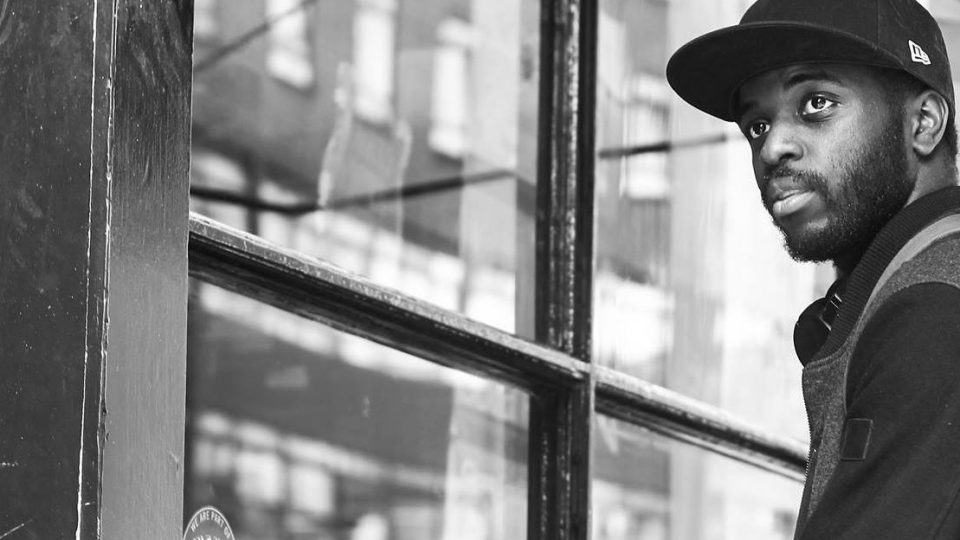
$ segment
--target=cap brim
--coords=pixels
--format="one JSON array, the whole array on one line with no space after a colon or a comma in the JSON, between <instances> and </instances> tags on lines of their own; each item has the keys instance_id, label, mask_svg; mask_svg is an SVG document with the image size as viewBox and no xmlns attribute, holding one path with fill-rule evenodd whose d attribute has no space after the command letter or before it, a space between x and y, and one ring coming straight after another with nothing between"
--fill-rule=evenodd
<instances>
[{"instance_id":1,"label":"cap brim","mask_svg":"<svg viewBox=\"0 0 960 540\"><path fill-rule=\"evenodd\" d=\"M852 63L895 68L902 67L893 55L880 50L871 43L855 35L802 23L771 23L757 22L728 27L706 34L684 45L671 58L666 67L667 79L676 92L691 105L723 120L735 121L733 100L737 90L748 79L772 69L800 63Z\"/></svg>"}]
</instances>

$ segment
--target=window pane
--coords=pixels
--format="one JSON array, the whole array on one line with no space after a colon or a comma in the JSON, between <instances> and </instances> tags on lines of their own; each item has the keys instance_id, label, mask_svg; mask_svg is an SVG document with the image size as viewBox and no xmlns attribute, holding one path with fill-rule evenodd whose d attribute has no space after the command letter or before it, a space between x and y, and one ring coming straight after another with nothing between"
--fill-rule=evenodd
<instances>
[{"instance_id":1,"label":"window pane","mask_svg":"<svg viewBox=\"0 0 960 540\"><path fill-rule=\"evenodd\" d=\"M213 505L226 514L238 539L453 540L512 540L526 537L528 397L518 390L447 368L371 343L208 284L192 282L188 339L187 456L184 519L202 506Z\"/></svg>"},{"instance_id":2,"label":"window pane","mask_svg":"<svg viewBox=\"0 0 960 540\"><path fill-rule=\"evenodd\" d=\"M272 76L296 87L308 88L314 80L312 51L309 42L307 11L301 6L302 0L267 0L266 5L267 20L272 22L265 67Z\"/></svg>"},{"instance_id":3,"label":"window pane","mask_svg":"<svg viewBox=\"0 0 960 540\"><path fill-rule=\"evenodd\" d=\"M593 540L666 540L679 538L693 540L788 540L792 538L802 485L798 482L701 449L662 437L645 429L599 415L594 437L595 475L593 487Z\"/></svg>"},{"instance_id":4,"label":"window pane","mask_svg":"<svg viewBox=\"0 0 960 540\"><path fill-rule=\"evenodd\" d=\"M780 237L759 201L747 145L734 126L706 116L683 103L668 86L664 73L667 57L683 43L708 30L736 23L746 5L742 0L671 2L664 0L602 0L599 18L596 197L595 353L601 363L727 409L773 431L803 439L808 437L800 393L800 365L793 350L792 333L797 314L833 279L829 268L797 264L782 250Z\"/></svg>"},{"instance_id":5,"label":"window pane","mask_svg":"<svg viewBox=\"0 0 960 540\"><path fill-rule=\"evenodd\" d=\"M218 11L219 9L218 0L194 0L194 37L198 44L215 39L219 33L218 22Z\"/></svg>"},{"instance_id":6,"label":"window pane","mask_svg":"<svg viewBox=\"0 0 960 540\"><path fill-rule=\"evenodd\" d=\"M489 0L235 0L225 9L202 9L204 28L218 28L217 41L197 39L194 70L192 209L421 298L499 328L528 337L533 333L534 228L539 67L539 0Z\"/></svg>"}]
</instances>

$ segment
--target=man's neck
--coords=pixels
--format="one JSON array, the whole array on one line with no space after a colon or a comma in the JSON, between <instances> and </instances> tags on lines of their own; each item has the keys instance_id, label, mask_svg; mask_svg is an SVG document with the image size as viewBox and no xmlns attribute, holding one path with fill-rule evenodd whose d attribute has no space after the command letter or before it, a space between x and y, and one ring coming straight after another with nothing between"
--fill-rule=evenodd
<instances>
[{"instance_id":1,"label":"man's neck","mask_svg":"<svg viewBox=\"0 0 960 540\"><path fill-rule=\"evenodd\" d=\"M956 168L952 168L944 174L938 177L928 177L928 181L921 186L918 178L918 185L903 208L905 208L918 199L923 196L945 188L960 185L958 181ZM838 279L846 277L854 270L866 251L872 241L847 251L843 256L836 258L832 261Z\"/></svg>"},{"instance_id":2,"label":"man's neck","mask_svg":"<svg viewBox=\"0 0 960 540\"><path fill-rule=\"evenodd\" d=\"M863 246L856 249L848 251L844 256L832 260L836 275L837 279L846 277L850 274L859 262L866 250L867 246Z\"/></svg>"},{"instance_id":3,"label":"man's neck","mask_svg":"<svg viewBox=\"0 0 960 540\"><path fill-rule=\"evenodd\" d=\"M916 171L916 181L912 192L906 204L909 204L925 195L947 187L958 185L958 169L954 159L948 160L944 157L939 155L934 157L932 162L920 163Z\"/></svg>"}]
</instances>

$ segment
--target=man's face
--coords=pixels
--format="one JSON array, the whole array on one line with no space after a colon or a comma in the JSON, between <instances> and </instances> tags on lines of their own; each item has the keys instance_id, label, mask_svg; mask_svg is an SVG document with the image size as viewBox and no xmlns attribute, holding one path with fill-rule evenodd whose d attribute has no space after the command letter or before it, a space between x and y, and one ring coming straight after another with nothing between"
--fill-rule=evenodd
<instances>
[{"instance_id":1,"label":"man's face","mask_svg":"<svg viewBox=\"0 0 960 540\"><path fill-rule=\"evenodd\" d=\"M885 95L876 71L870 68L848 65L794 65L765 73L751 79L742 86L739 95L738 124L751 145L754 170L764 205L783 234L788 251L797 260L842 262L861 253L884 224L907 203L915 183L915 172L911 173L905 141L903 103Z\"/></svg>"}]
</instances>

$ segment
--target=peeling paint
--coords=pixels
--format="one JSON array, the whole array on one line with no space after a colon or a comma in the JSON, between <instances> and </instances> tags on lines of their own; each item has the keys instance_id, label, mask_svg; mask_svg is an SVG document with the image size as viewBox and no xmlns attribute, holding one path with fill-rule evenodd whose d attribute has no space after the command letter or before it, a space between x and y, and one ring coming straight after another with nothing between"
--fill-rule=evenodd
<instances>
[{"instance_id":1,"label":"peeling paint","mask_svg":"<svg viewBox=\"0 0 960 540\"><path fill-rule=\"evenodd\" d=\"M9 9L10 0L3 0L2 5L0 5L0 43L7 41L13 31L14 27L9 16L12 13Z\"/></svg>"},{"instance_id":2,"label":"peeling paint","mask_svg":"<svg viewBox=\"0 0 960 540\"><path fill-rule=\"evenodd\" d=\"M169 458L171 459L175 466L176 470L180 470L181 461L179 457L173 452L168 450L167 453Z\"/></svg>"},{"instance_id":3,"label":"peeling paint","mask_svg":"<svg viewBox=\"0 0 960 540\"><path fill-rule=\"evenodd\" d=\"M32 522L36 518L31 518L31 519L21 523L11 529L0 535L0 540L7 537L17 531L24 527L28 524Z\"/></svg>"},{"instance_id":4,"label":"peeling paint","mask_svg":"<svg viewBox=\"0 0 960 540\"><path fill-rule=\"evenodd\" d=\"M87 423L86 412L88 400L87 387L88 372L90 361L90 330L89 325L91 304L90 300L91 274L89 264L84 275L88 300L86 320L87 326L84 331L85 339L83 366L83 391L81 405L81 428L79 450L77 516L76 540L80 540L84 526L83 505L84 468L87 450L85 446L86 430ZM93 6L92 33L92 72L96 75L97 45L97 35L99 4L99 0L94 0ZM89 261L93 251L93 239L92 234L93 228L88 226L87 233L87 260ZM94 206L93 192L91 188L87 207L88 225L93 216ZM93 159L90 160L89 181L92 188L95 175L95 164ZM93 128L96 124L96 108L91 105L91 131L96 132ZM96 87L97 77L93 76L91 82L91 96L96 96ZM91 137L90 150L90 156L95 155L95 145L96 137Z\"/></svg>"},{"instance_id":5,"label":"peeling paint","mask_svg":"<svg viewBox=\"0 0 960 540\"><path fill-rule=\"evenodd\" d=\"M44 215L43 211L28 191L24 188L19 191L18 196L19 207L32 218L37 219L41 219Z\"/></svg>"}]
</instances>

